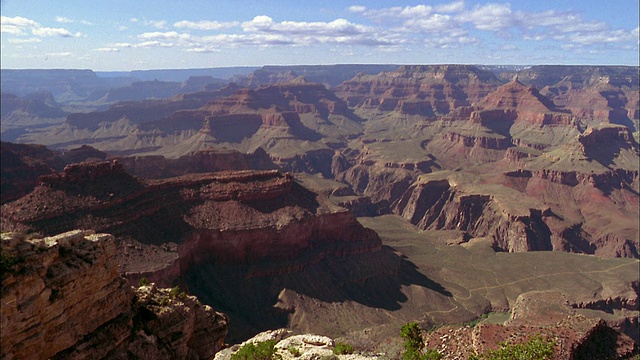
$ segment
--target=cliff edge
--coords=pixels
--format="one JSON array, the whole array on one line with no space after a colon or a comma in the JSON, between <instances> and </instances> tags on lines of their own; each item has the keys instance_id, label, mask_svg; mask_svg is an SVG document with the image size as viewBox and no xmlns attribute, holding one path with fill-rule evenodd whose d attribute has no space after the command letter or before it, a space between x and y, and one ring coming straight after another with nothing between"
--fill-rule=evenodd
<instances>
[{"instance_id":1,"label":"cliff edge","mask_svg":"<svg viewBox=\"0 0 640 360\"><path fill-rule=\"evenodd\" d=\"M209 359L222 347L227 331L227 317L200 303L195 297L186 295L177 289L158 289L153 284L133 289L124 278L117 275L116 242L112 235L83 230L75 230L66 233L41 239L29 239L17 233L2 233L2 262L1 355L3 359L65 359L109 357L119 359L133 358L174 359Z\"/></svg>"}]
</instances>

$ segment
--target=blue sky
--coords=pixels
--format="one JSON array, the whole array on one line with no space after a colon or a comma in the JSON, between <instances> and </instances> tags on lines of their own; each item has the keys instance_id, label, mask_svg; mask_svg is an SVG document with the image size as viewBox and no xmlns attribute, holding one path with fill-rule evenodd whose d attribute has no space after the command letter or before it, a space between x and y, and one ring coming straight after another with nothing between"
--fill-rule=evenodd
<instances>
[{"instance_id":1,"label":"blue sky","mask_svg":"<svg viewBox=\"0 0 640 360\"><path fill-rule=\"evenodd\" d=\"M638 0L608 1L597 0L483 1L286 1L282 0L260 1L239 0L235 1L143 1L121 0L103 1L1 0L1 68L88 68L99 71L174 68L186 68L280 64L391 63L404 64L462 63L469 64L603 64L638 65Z\"/></svg>"}]
</instances>

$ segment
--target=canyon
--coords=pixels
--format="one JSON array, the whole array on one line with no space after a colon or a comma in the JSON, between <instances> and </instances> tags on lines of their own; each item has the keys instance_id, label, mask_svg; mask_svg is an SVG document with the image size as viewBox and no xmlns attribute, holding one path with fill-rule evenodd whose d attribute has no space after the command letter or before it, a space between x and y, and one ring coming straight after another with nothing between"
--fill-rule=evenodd
<instances>
[{"instance_id":1,"label":"canyon","mask_svg":"<svg viewBox=\"0 0 640 360\"><path fill-rule=\"evenodd\" d=\"M606 345L622 357L637 351L638 294L639 114L637 67L537 66L500 72L490 66L448 65L362 66L267 67L236 76L226 85L209 75L184 79L178 94L161 93L180 80L120 82L111 93L124 99L91 104L54 95L3 94L3 118L21 133L2 145L2 230L40 239L81 228L115 236L117 272L135 286L143 278L156 285L139 288L156 295L135 295L147 299L167 296L160 288L180 287L229 319L227 342L239 343L262 331L284 327L297 333L316 333L351 342L362 352L380 352L397 347L398 329L405 323L417 320L423 328L438 327L429 339L449 358L489 350L475 343L453 347L464 338L485 338L490 342L523 339L537 332L561 338L561 343L578 348L600 333L618 334L620 342ZM526 332L516 318L522 302L550 302L553 309L560 298L563 306L550 323L532 319ZM471 321L485 314L501 321L465 328L452 325Z\"/></svg>"}]
</instances>

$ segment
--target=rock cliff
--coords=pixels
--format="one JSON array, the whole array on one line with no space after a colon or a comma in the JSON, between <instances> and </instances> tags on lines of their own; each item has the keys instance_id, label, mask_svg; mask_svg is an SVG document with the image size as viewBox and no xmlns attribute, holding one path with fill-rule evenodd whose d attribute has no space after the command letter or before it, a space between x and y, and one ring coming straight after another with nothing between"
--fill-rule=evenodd
<instances>
[{"instance_id":1,"label":"rock cliff","mask_svg":"<svg viewBox=\"0 0 640 360\"><path fill-rule=\"evenodd\" d=\"M8 359L40 359L44 358L65 359L90 358L144 358L167 359L178 358L203 359L210 358L221 348L227 332L227 320L225 316L202 304L195 297L151 285L133 289L124 278L117 275L116 242L113 236L78 230L42 239L26 239L23 235L8 233L2 234L2 357Z\"/></svg>"},{"instance_id":2,"label":"rock cliff","mask_svg":"<svg viewBox=\"0 0 640 360\"><path fill-rule=\"evenodd\" d=\"M285 278L296 286L307 287L311 283L309 269L337 262L346 268L356 267L345 275L331 273L332 281L355 282L399 271L400 260L388 251L384 251L376 233L361 226L350 211L331 204L327 199L300 186L291 175L272 170L230 171L187 175L175 178L142 181L127 174L120 163L104 162L69 165L63 173L46 176L34 192L16 201L4 205L2 212L2 230L37 231L47 235L75 228L91 228L111 232L119 238L119 270L134 284L143 276L162 286L180 285L196 294L208 303L230 314L239 325L234 331L242 334L281 322L287 312L273 309L280 291L277 284ZM360 261L365 258L387 264L385 268L362 272ZM247 296L244 292L256 282L267 286L262 297ZM209 288L217 284L224 284L224 291L215 292ZM210 282L196 280L205 273Z\"/></svg>"},{"instance_id":3,"label":"rock cliff","mask_svg":"<svg viewBox=\"0 0 640 360\"><path fill-rule=\"evenodd\" d=\"M410 114L428 117L440 116L449 114L453 109L473 104L493 90L500 84L499 80L490 72L483 71L473 66L461 65L431 65L429 66L402 66L395 71L382 73L375 75L360 74L336 88L336 94L347 102L348 106L365 109L387 111L396 111L401 114Z\"/></svg>"}]
</instances>

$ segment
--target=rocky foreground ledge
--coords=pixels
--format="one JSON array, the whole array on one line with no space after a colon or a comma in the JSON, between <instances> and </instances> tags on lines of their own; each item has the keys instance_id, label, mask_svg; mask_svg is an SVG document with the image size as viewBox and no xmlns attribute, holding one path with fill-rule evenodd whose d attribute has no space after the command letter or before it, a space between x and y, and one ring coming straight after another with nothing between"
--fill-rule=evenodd
<instances>
[{"instance_id":1,"label":"rocky foreground ledge","mask_svg":"<svg viewBox=\"0 0 640 360\"><path fill-rule=\"evenodd\" d=\"M76 230L43 239L29 239L23 235L15 233L2 234L1 357L5 359L77 359L81 358L146 359L210 359L222 348L228 327L227 317L200 303L196 297L187 295L178 289L161 289L152 284L133 288L117 272L116 245L114 237L108 234L96 234L92 231Z\"/></svg>"}]
</instances>

